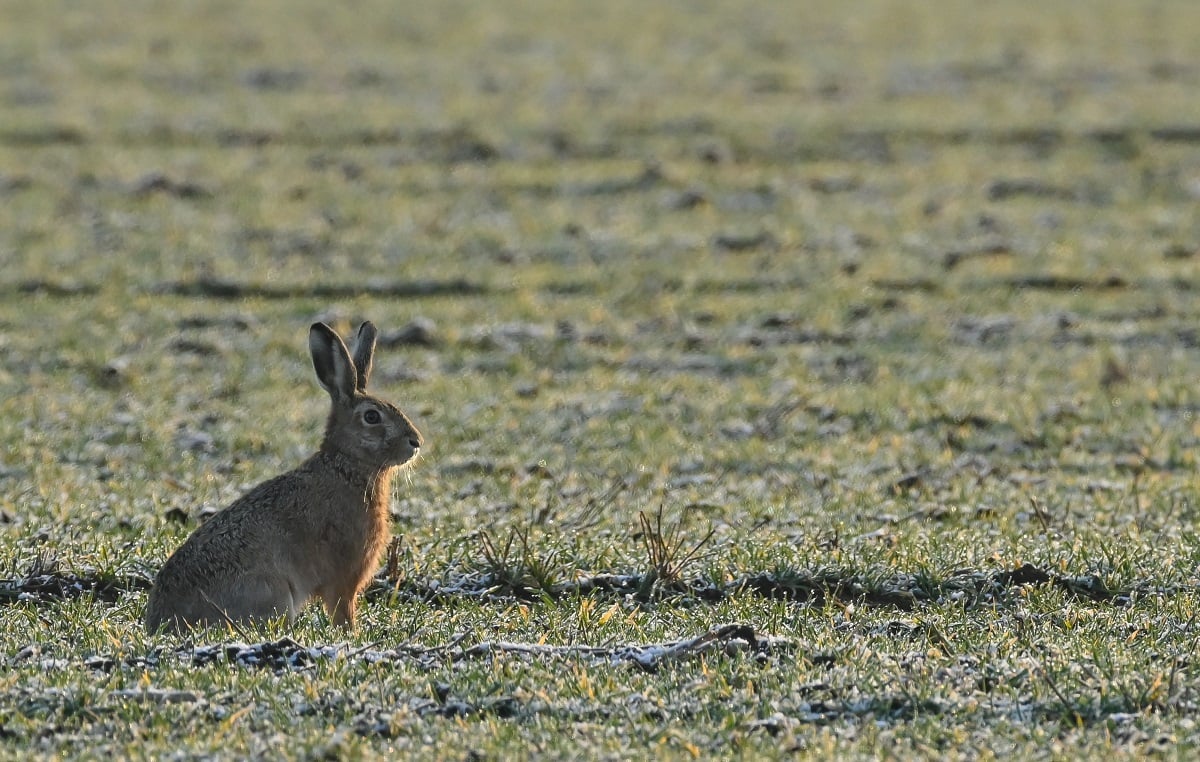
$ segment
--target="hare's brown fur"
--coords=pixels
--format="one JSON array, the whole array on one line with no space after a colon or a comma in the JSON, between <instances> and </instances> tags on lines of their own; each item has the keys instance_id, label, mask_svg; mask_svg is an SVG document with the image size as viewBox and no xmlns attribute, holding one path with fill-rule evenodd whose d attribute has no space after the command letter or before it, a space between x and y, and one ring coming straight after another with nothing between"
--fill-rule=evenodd
<instances>
[{"instance_id":1,"label":"hare's brown fur","mask_svg":"<svg viewBox=\"0 0 1200 762\"><path fill-rule=\"evenodd\" d=\"M146 614L146 626L151 632L295 616L312 597L320 597L335 624L354 626L357 596L370 580L389 539L389 504L391 480L397 469L414 457L423 441L418 430L396 406L364 392L372 361L376 330L371 323L362 324L352 356L334 332L323 324L314 324L310 332L310 346L319 379L330 394L332 405L320 449L296 469L257 485L194 532L164 564L151 591Z\"/></svg>"}]
</instances>

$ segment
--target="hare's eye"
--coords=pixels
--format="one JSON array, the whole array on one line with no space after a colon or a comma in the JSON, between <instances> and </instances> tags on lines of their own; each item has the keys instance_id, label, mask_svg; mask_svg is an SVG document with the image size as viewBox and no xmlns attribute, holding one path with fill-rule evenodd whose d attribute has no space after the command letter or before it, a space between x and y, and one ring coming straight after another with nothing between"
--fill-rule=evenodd
<instances>
[{"instance_id":1,"label":"hare's eye","mask_svg":"<svg viewBox=\"0 0 1200 762\"><path fill-rule=\"evenodd\" d=\"M365 410L363 417L364 422L370 425L380 424L382 418L379 412L374 409Z\"/></svg>"}]
</instances>

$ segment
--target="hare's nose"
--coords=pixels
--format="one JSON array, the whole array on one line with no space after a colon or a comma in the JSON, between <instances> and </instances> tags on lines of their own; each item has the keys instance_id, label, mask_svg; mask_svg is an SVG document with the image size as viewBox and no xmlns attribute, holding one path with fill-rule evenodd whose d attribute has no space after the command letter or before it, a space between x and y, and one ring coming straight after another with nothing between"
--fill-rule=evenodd
<instances>
[{"instance_id":1,"label":"hare's nose","mask_svg":"<svg viewBox=\"0 0 1200 762\"><path fill-rule=\"evenodd\" d=\"M423 443L423 438L419 430L407 420L409 431L407 439L408 442L414 451L419 450Z\"/></svg>"}]
</instances>

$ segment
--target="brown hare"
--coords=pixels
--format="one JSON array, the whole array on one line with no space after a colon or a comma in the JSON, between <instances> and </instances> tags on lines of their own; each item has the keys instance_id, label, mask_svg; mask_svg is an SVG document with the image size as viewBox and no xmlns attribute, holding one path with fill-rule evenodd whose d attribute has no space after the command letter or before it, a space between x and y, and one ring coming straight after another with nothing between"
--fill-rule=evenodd
<instances>
[{"instance_id":1,"label":"brown hare","mask_svg":"<svg viewBox=\"0 0 1200 762\"><path fill-rule=\"evenodd\" d=\"M318 379L333 401L319 450L297 468L258 485L198 528L164 564L150 592L144 624L150 632L273 619L282 615L292 621L311 598L320 596L334 624L354 627L357 596L372 577L389 539L390 481L397 469L415 458L423 442L420 432L399 408L364 391L372 368L377 330L371 322L360 325L352 354L334 330L320 322L310 326L309 346Z\"/></svg>"}]
</instances>

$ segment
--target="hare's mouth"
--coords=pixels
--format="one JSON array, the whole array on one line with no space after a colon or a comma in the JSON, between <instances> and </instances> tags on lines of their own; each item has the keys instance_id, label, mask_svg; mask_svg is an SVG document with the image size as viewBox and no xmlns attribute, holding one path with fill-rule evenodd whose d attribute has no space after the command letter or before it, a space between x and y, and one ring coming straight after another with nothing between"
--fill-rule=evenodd
<instances>
[{"instance_id":1,"label":"hare's mouth","mask_svg":"<svg viewBox=\"0 0 1200 762\"><path fill-rule=\"evenodd\" d=\"M410 446L408 453L402 453L397 464L399 466L408 466L415 462L421 455L421 449L419 445L415 446Z\"/></svg>"}]
</instances>

